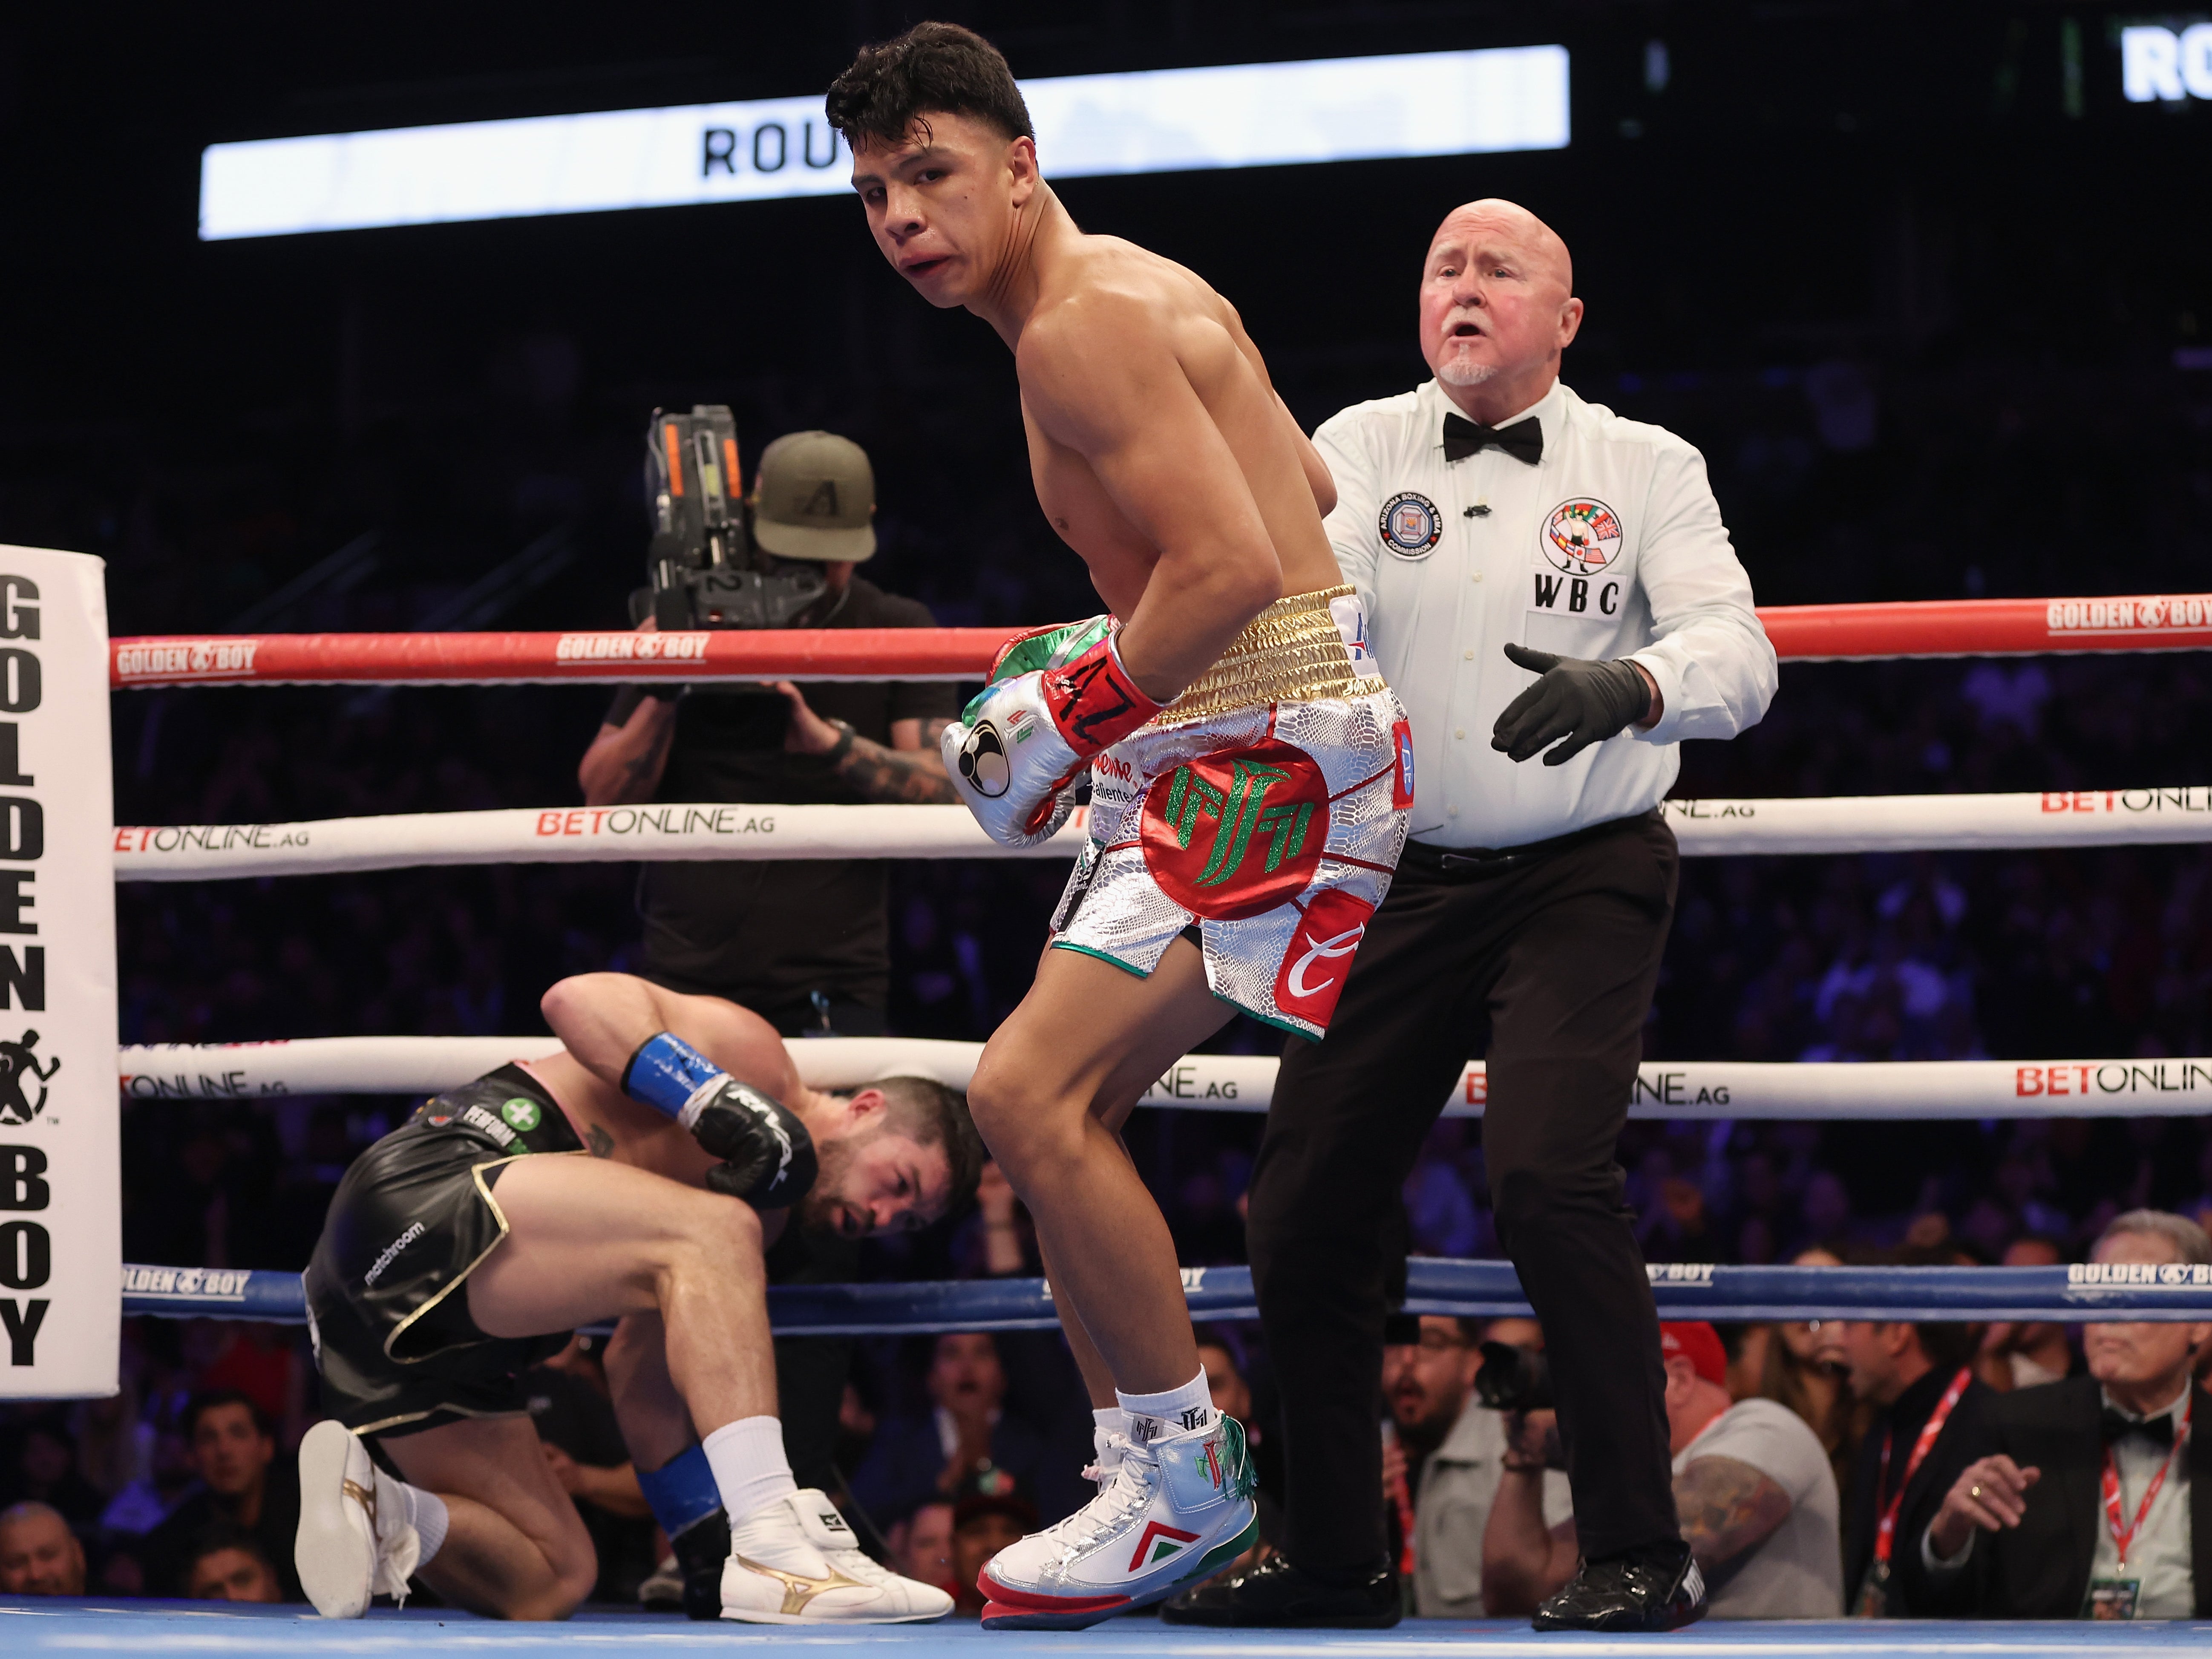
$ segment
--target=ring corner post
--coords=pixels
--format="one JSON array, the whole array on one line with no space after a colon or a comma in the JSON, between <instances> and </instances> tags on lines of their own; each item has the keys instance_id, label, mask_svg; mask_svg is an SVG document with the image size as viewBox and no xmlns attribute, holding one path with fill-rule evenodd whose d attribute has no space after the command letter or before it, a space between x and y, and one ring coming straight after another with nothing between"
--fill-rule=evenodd
<instances>
[{"instance_id":1,"label":"ring corner post","mask_svg":"<svg viewBox=\"0 0 2212 1659\"><path fill-rule=\"evenodd\" d=\"M0 1398L56 1399L111 1395L116 1389L121 1297L119 1096L115 1079L118 1029L108 690L110 680L102 560L84 554L0 545Z\"/></svg>"}]
</instances>

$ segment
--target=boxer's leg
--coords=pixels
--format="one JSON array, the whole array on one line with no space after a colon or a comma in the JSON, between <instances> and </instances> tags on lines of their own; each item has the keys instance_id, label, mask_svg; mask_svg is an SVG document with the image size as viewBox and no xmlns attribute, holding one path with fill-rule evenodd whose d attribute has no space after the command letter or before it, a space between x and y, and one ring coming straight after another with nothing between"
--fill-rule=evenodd
<instances>
[{"instance_id":1,"label":"boxer's leg","mask_svg":"<svg viewBox=\"0 0 2212 1659\"><path fill-rule=\"evenodd\" d=\"M510 1233L466 1282L470 1316L488 1335L520 1337L567 1329L618 1315L659 1314L665 1329L667 1372L695 1423L706 1432L738 1420L776 1413L775 1378L759 1217L744 1204L621 1164L578 1158L529 1158L503 1166L493 1191Z\"/></svg>"},{"instance_id":2,"label":"boxer's leg","mask_svg":"<svg viewBox=\"0 0 2212 1659\"><path fill-rule=\"evenodd\" d=\"M971 1081L968 1097L978 1130L1030 1210L1054 1273L1055 1296L1067 1295L1115 1384L1125 1393L1165 1393L1188 1382L1200 1370L1173 1240L1160 1211L1111 1128L1172 1063L1225 1023L1234 1011L1210 992L1199 949L1178 939L1147 978L1078 951L1047 951L1028 996L990 1039Z\"/></svg>"},{"instance_id":3,"label":"boxer's leg","mask_svg":"<svg viewBox=\"0 0 2212 1659\"><path fill-rule=\"evenodd\" d=\"M672 1375L666 1358L666 1331L659 1313L629 1314L621 1320L605 1352L604 1360L611 1402L626 1447L638 1469L658 1469L684 1452L696 1438L696 1425Z\"/></svg>"},{"instance_id":4,"label":"boxer's leg","mask_svg":"<svg viewBox=\"0 0 2212 1659\"><path fill-rule=\"evenodd\" d=\"M380 1442L409 1485L438 1495L446 1505L449 1522L443 1544L416 1576L453 1604L487 1616L531 1620L565 1619L590 1593L599 1575L595 1551L574 1502L555 1480L543 1454L535 1426L526 1416L455 1423Z\"/></svg>"}]
</instances>

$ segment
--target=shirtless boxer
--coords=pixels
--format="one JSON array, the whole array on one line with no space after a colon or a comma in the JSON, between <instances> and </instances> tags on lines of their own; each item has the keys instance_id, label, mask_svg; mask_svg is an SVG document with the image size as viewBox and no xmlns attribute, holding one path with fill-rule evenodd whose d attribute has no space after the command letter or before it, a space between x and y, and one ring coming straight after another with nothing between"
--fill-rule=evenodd
<instances>
[{"instance_id":1,"label":"shirtless boxer","mask_svg":"<svg viewBox=\"0 0 2212 1659\"><path fill-rule=\"evenodd\" d=\"M1060 1312L1098 1408L1101 1495L1075 1516L997 1554L981 1577L988 1626L1074 1628L1168 1596L1247 1548L1255 1531L1242 1433L1209 1400L1166 1224L1117 1139L1119 1127L1147 1085L1239 1009L1311 1040L1319 1037L1402 844L1413 783L1404 716L1366 656L1358 600L1341 578L1321 520L1334 493L1325 467L1278 397L1233 308L1191 273L1125 241L1081 233L1042 177L1028 112L1003 58L957 26L926 23L862 55L830 90L826 112L854 150L853 182L882 252L931 304L964 307L990 323L1015 354L1034 483L1045 515L1084 561L1112 614L1015 640L943 745L955 785L988 831L1006 845L1033 845L1064 823L1086 769L1092 788L1091 823L1030 994L988 1043L969 1089L979 1128L1035 1218Z\"/></svg>"},{"instance_id":2,"label":"shirtless boxer","mask_svg":"<svg viewBox=\"0 0 2212 1659\"><path fill-rule=\"evenodd\" d=\"M456 1605L510 1619L565 1618L597 1578L593 1547L572 1502L550 1474L516 1383L517 1374L562 1348L575 1326L620 1318L605 1358L616 1413L648 1501L684 1565L692 1615L780 1624L904 1622L942 1616L951 1600L870 1562L821 1492L797 1490L781 1445L763 1255L790 1220L855 1236L917 1229L973 1195L982 1154L958 1096L928 1079L898 1078L842 1095L804 1087L778 1034L760 1017L719 998L678 995L628 975L598 973L556 983L542 1006L565 1052L501 1068L433 1099L355 1161L339 1186L304 1282L326 1410L301 1445L300 1579L325 1617L360 1617L377 1591L403 1596L411 1572ZM373 1437L404 1480L374 1467L363 1437Z\"/></svg>"}]
</instances>

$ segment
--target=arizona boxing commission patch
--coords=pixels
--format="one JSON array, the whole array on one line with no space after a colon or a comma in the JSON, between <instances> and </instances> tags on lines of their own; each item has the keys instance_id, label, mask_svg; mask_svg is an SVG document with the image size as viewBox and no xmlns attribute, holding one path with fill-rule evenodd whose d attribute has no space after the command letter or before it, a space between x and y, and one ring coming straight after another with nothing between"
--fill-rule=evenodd
<instances>
[{"instance_id":1,"label":"arizona boxing commission patch","mask_svg":"<svg viewBox=\"0 0 2212 1659\"><path fill-rule=\"evenodd\" d=\"M1547 517L1540 542L1545 555L1556 568L1574 575L1592 576L1609 569L1618 559L1625 533L1617 514L1606 504L1592 498L1573 498L1560 504Z\"/></svg>"},{"instance_id":2,"label":"arizona boxing commission patch","mask_svg":"<svg viewBox=\"0 0 2212 1659\"><path fill-rule=\"evenodd\" d=\"M1419 492L1406 491L1394 495L1385 503L1379 516L1378 527L1384 548L1400 557L1414 560L1425 558L1441 539L1443 520L1434 503Z\"/></svg>"},{"instance_id":3,"label":"arizona boxing commission patch","mask_svg":"<svg viewBox=\"0 0 2212 1659\"><path fill-rule=\"evenodd\" d=\"M1146 866L1163 893L1198 916L1226 921L1260 915L1303 892L1313 881L1328 836L1331 821L1327 781L1314 758L1291 744L1273 739L1247 749L1207 754L1157 775L1146 793L1139 832Z\"/></svg>"}]
</instances>

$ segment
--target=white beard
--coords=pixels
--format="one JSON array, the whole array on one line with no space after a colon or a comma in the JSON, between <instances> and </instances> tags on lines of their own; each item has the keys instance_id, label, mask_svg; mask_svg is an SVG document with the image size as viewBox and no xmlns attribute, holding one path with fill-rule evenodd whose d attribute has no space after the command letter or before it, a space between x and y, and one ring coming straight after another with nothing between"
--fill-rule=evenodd
<instances>
[{"instance_id":1,"label":"white beard","mask_svg":"<svg viewBox=\"0 0 2212 1659\"><path fill-rule=\"evenodd\" d=\"M1495 377L1498 371L1496 365L1468 361L1463 353L1455 352L1440 363L1436 371L1439 380L1448 385L1467 386L1480 385Z\"/></svg>"}]
</instances>

